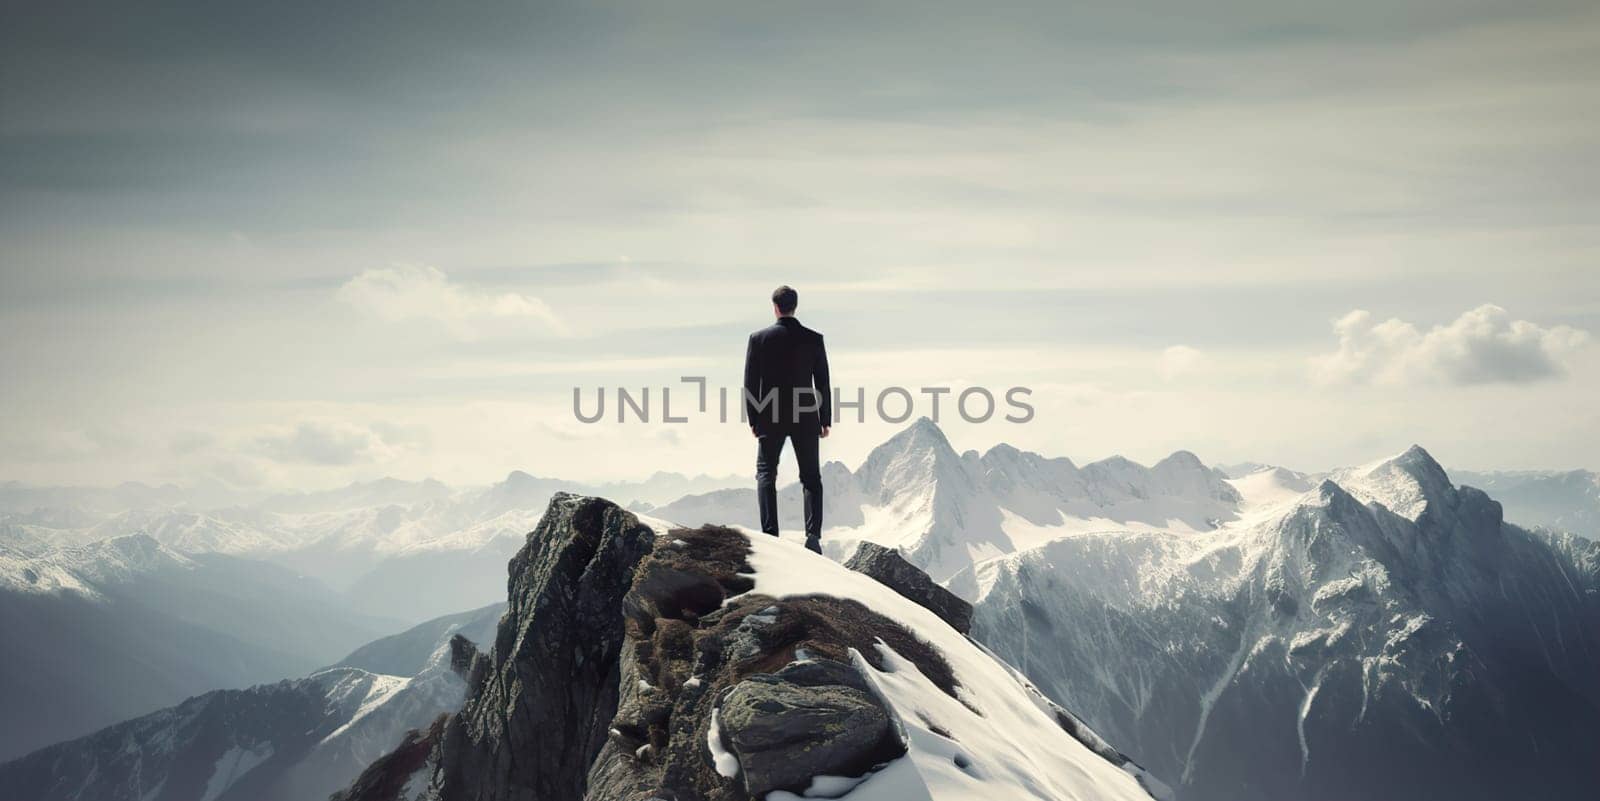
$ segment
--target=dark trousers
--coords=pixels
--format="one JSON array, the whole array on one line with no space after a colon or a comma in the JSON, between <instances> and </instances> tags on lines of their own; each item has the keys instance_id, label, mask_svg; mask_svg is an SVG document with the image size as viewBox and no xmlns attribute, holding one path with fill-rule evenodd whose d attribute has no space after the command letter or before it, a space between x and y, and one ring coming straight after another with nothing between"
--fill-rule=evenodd
<instances>
[{"instance_id":1,"label":"dark trousers","mask_svg":"<svg viewBox=\"0 0 1600 801\"><path fill-rule=\"evenodd\" d=\"M814 429L797 428L788 430L780 429L760 434L756 472L760 524L763 532L775 536L779 535L779 519L777 507L777 476L781 452L786 438L791 442L799 470L800 482L803 489L804 523L807 541L818 541L821 533L823 494L819 464L819 437Z\"/></svg>"}]
</instances>

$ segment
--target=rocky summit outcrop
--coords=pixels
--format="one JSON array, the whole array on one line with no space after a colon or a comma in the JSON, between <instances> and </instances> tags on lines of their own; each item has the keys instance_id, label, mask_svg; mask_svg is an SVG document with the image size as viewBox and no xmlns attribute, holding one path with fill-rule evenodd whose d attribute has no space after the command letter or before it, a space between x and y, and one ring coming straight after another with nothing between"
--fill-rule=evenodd
<instances>
[{"instance_id":1,"label":"rocky summit outcrop","mask_svg":"<svg viewBox=\"0 0 1600 801\"><path fill-rule=\"evenodd\" d=\"M953 676L941 656L898 624L854 601L821 595L779 600L750 591L747 538L735 530L711 526L670 531L655 552L641 564L627 599L628 633L620 706L612 724L611 739L590 773L589 800L699 799L741 801L781 789L800 794L814 776L859 776L906 752L890 713L851 662L851 650L878 655L873 643L886 642L954 697Z\"/></svg>"},{"instance_id":2,"label":"rocky summit outcrop","mask_svg":"<svg viewBox=\"0 0 1600 801\"><path fill-rule=\"evenodd\" d=\"M509 603L491 652L470 658L468 697L460 712L408 737L399 749L374 763L337 801L751 801L775 792L815 795L820 780L831 796L898 763L906 776L919 769L906 763L914 737L935 737L921 748L957 749L941 764L973 771L966 749L932 719L929 709L891 706L874 676L914 675L926 703L981 722L984 715L958 684L946 651L862 601L844 594L765 595L756 587L753 541L741 531L715 526L657 531L608 501L559 493L510 567ZM938 620L880 587L900 615L942 629ZM909 576L907 564L888 575L911 592L929 597L927 576ZM1124 797L1139 790L1122 758L1107 765ZM812 567L872 587L877 585L819 557ZM1029 699L1020 680L1008 710L1044 708L1043 698ZM958 634L954 641L991 666L996 665ZM1040 720L1065 727L1058 717Z\"/></svg>"},{"instance_id":3,"label":"rocky summit outcrop","mask_svg":"<svg viewBox=\"0 0 1600 801\"><path fill-rule=\"evenodd\" d=\"M844 566L868 575L891 588L904 597L932 611L962 634L970 633L973 606L942 586L936 583L925 573L908 562L898 551L864 540Z\"/></svg>"},{"instance_id":4,"label":"rocky summit outcrop","mask_svg":"<svg viewBox=\"0 0 1600 801\"><path fill-rule=\"evenodd\" d=\"M452 642L452 662L466 662L468 696L460 711L423 732L413 733L397 750L373 763L350 787L335 797L341 801L391 801L417 798L510 801L583 797L588 767L605 742L610 713L617 705L620 656L624 638L621 605L637 565L654 547L655 533L631 514L602 499L556 493L538 525L509 564L508 603L489 653L471 653Z\"/></svg>"}]
</instances>

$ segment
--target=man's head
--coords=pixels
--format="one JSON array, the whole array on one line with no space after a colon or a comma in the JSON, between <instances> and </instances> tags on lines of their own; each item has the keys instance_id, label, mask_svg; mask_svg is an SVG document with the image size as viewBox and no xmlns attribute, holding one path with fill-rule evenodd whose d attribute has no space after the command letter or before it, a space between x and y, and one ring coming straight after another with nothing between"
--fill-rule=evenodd
<instances>
[{"instance_id":1,"label":"man's head","mask_svg":"<svg viewBox=\"0 0 1600 801\"><path fill-rule=\"evenodd\" d=\"M793 315L798 303L798 293L792 288L783 284L773 291L771 298L774 308L775 314L780 317Z\"/></svg>"}]
</instances>

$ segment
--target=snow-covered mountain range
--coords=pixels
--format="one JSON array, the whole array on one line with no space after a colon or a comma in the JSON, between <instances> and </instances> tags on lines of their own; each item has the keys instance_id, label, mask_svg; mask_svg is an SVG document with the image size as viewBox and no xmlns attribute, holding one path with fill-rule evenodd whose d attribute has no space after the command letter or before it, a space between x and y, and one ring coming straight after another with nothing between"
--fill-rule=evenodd
<instances>
[{"instance_id":1,"label":"snow-covered mountain range","mask_svg":"<svg viewBox=\"0 0 1600 801\"><path fill-rule=\"evenodd\" d=\"M179 554L146 535L130 535L28 555L0 546L0 631L8 645L6 659L0 659L0 706L6 710L7 725L0 727L0 759L16 754L165 706L199 692L275 680L325 665L358 644L403 627L402 622L357 612L338 592L280 566L218 554Z\"/></svg>"},{"instance_id":2,"label":"snow-covered mountain range","mask_svg":"<svg viewBox=\"0 0 1600 801\"><path fill-rule=\"evenodd\" d=\"M490 641L503 605L497 605L427 623L360 648L339 663L302 679L280 681L239 690L215 690L85 736L45 748L0 767L0 797L46 801L297 801L324 798L400 742L408 730L425 727L440 715L460 708L474 647L454 640L458 636L471 643ZM357 663L412 667L407 672L388 672L361 667Z\"/></svg>"},{"instance_id":3,"label":"snow-covered mountain range","mask_svg":"<svg viewBox=\"0 0 1600 801\"><path fill-rule=\"evenodd\" d=\"M1222 474L1205 466L1192 454L1181 450L1148 468L1118 456L1078 467L1070 459L1045 457L1002 444L983 452L957 453L937 425L927 418L920 419L872 451L856 472L835 461L823 466L826 532L823 546L831 557L845 559L862 539L901 549L914 563L941 581L981 561L1024 550L1070 532L1115 529L1206 532L1238 516L1240 497ZM688 525L726 523L758 528L754 489L729 489L681 499L646 511L653 516ZM786 528L799 528L800 488L792 484L780 490L781 524Z\"/></svg>"},{"instance_id":4,"label":"snow-covered mountain range","mask_svg":"<svg viewBox=\"0 0 1600 801\"><path fill-rule=\"evenodd\" d=\"M1479 490L1457 486L1421 447L1363 466L1314 476L1260 464L1238 469L1232 480L1182 451L1148 468L1117 458L1080 466L1003 446L958 455L933 423L923 419L883 444L854 473L835 463L823 472L833 523L823 537L828 554L841 558L862 538L894 547L976 605L974 635L1188 799L1507 797L1531 773L1549 797L1575 797L1599 777L1589 754L1600 738L1600 545L1567 533L1528 530L1504 521L1501 506ZM651 509L652 515L690 525L720 519L753 526L754 497L746 490L728 490ZM797 487L780 500L797 513Z\"/></svg>"},{"instance_id":5,"label":"snow-covered mountain range","mask_svg":"<svg viewBox=\"0 0 1600 801\"><path fill-rule=\"evenodd\" d=\"M974 635L1018 666L1045 690L1191 799L1507 798L1534 787L1546 798L1581 798L1600 776L1592 760L1600 725L1600 545L1573 536L1534 533L1504 522L1500 506L1479 490L1454 486L1425 450L1416 447L1394 458L1338 472L1309 488L1294 474L1268 468L1235 481L1245 499L1239 520L1212 533L1108 532L1064 537L1037 549L979 565L950 583L976 602Z\"/></svg>"},{"instance_id":6,"label":"snow-covered mountain range","mask_svg":"<svg viewBox=\"0 0 1600 801\"><path fill-rule=\"evenodd\" d=\"M111 489L31 488L11 483L0 486L0 547L35 557L55 548L78 546L125 535L144 534L179 554L221 554L271 562L319 580L348 596L357 609L410 623L503 600L504 565L536 522L552 493L559 491L606 493L636 503L662 502L689 492L702 492L728 485L732 478L659 472L644 481L593 484L537 477L518 470L493 486L455 490L439 482L382 479L324 492L273 495L244 504L210 507L179 488L127 484Z\"/></svg>"},{"instance_id":7,"label":"snow-covered mountain range","mask_svg":"<svg viewBox=\"0 0 1600 801\"><path fill-rule=\"evenodd\" d=\"M1594 501L1590 474L1473 474L1494 492L1459 486L1421 447L1362 466L1313 475L1256 463L1213 469L1183 450L1147 467L1117 456L1083 465L1002 445L957 453L936 424L923 418L883 443L855 470L835 461L824 466L827 556L843 561L865 540L891 547L975 606L973 636L1186 799L1498 798L1532 787L1551 798L1579 797L1600 778L1591 754L1600 732L1600 544L1580 536ZM457 491L434 482L385 481L210 510L186 506L107 510L108 505L19 508L0 514L0 615L19 597L106 604L130 576L188 574L263 560L334 583L318 602L387 610L407 621L504 599L507 560L524 546L551 496L579 484L515 473L493 487ZM665 491L631 496L631 509L672 524L756 526L754 490L663 475L661 486L694 490L669 501ZM422 669L417 643L432 640L420 630L369 646L348 668L404 677ZM799 529L799 487L780 489L785 529ZM1522 500L1506 508L1492 496L1501 491ZM116 495L170 497L123 487ZM214 676L214 688L250 683Z\"/></svg>"}]
</instances>

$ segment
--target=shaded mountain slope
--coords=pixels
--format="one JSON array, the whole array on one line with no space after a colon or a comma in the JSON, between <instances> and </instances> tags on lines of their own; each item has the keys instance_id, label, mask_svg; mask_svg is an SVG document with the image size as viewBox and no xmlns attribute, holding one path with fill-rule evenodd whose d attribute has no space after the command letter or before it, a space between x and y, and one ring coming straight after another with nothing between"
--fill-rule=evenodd
<instances>
[{"instance_id":1,"label":"shaded mountain slope","mask_svg":"<svg viewBox=\"0 0 1600 801\"><path fill-rule=\"evenodd\" d=\"M362 769L400 743L406 733L458 708L465 695L465 674L475 652L472 643L452 632L440 632L430 655L412 676L386 675L352 667L328 668L303 679L282 681L241 690L216 690L185 700L181 704L120 723L79 739L56 744L0 766L0 797L46 801L294 801L323 797L351 781Z\"/></svg>"},{"instance_id":2,"label":"shaded mountain slope","mask_svg":"<svg viewBox=\"0 0 1600 801\"><path fill-rule=\"evenodd\" d=\"M362 615L328 588L273 565L217 555L181 556L146 536L130 536L28 556L0 551L0 630L12 646L0 664L0 705L6 709L8 725L0 728L0 760L175 703L191 695L220 687L240 687L305 673L338 658L355 645L399 627L397 623Z\"/></svg>"}]
</instances>

